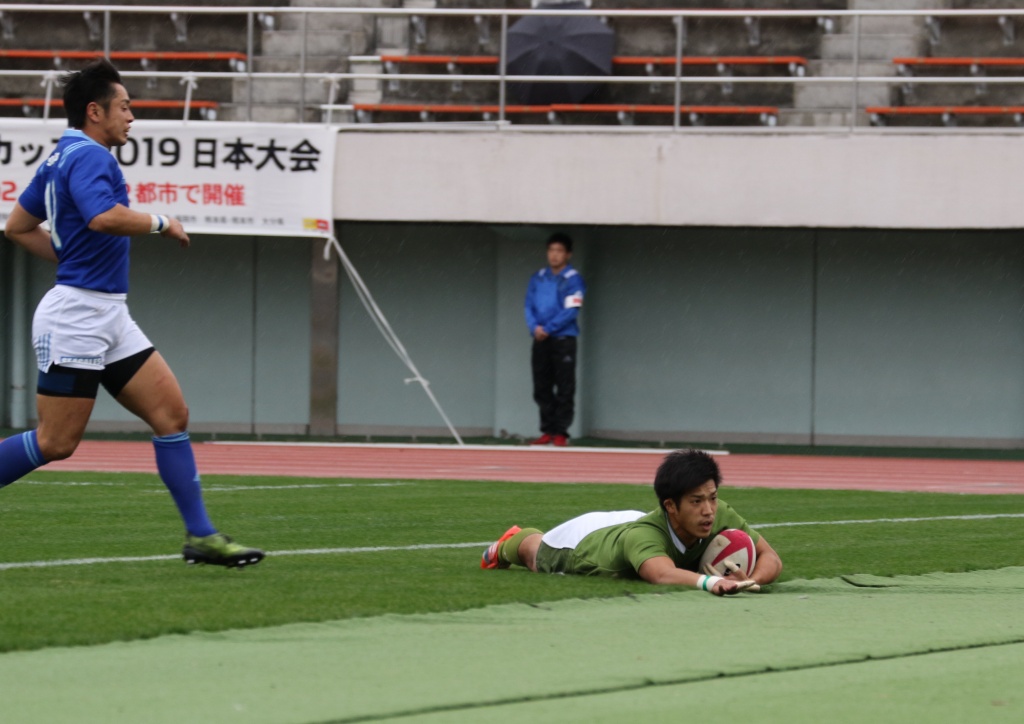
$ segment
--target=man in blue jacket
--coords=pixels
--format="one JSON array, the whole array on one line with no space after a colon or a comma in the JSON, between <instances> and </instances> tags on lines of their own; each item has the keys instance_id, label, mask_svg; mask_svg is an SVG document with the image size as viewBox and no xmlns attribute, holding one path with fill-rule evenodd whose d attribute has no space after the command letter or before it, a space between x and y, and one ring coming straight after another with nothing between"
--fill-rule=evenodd
<instances>
[{"instance_id":1,"label":"man in blue jacket","mask_svg":"<svg viewBox=\"0 0 1024 724\"><path fill-rule=\"evenodd\" d=\"M541 436L530 444L568 446L568 430L574 417L575 370L579 329L577 319L583 300L585 285L582 277L570 263L572 252L572 240L567 234L555 233L547 241L547 266L531 276L525 300L525 319L533 340L531 363L535 400L539 407Z\"/></svg>"}]
</instances>

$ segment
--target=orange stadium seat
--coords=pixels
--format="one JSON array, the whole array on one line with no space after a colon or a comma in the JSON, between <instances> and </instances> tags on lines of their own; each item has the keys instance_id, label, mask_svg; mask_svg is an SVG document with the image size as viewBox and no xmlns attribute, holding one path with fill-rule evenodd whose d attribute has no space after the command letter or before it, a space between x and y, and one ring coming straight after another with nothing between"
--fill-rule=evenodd
<instances>
[{"instance_id":1,"label":"orange stadium seat","mask_svg":"<svg viewBox=\"0 0 1024 724\"><path fill-rule=\"evenodd\" d=\"M807 65L807 59L800 56L683 56L682 66L759 66L763 67L783 65L793 74L801 74ZM416 64L453 66L470 65L497 65L500 57L491 55L380 55L379 59L383 64L402 65ZM675 56L614 56L612 65L625 66L674 66L677 60Z\"/></svg>"},{"instance_id":2,"label":"orange stadium seat","mask_svg":"<svg viewBox=\"0 0 1024 724\"><path fill-rule=\"evenodd\" d=\"M553 104L549 105L505 105L505 114L546 114L553 120L558 114L585 113L616 113L622 121L636 114L648 114L669 115L674 113L673 105L639 104ZM403 103L359 103L352 106L358 114L387 113L415 113L425 120L436 114L450 114L481 115L487 118L498 115L500 111L499 104L425 104ZM697 123L705 115L757 116L759 121L766 125L774 125L779 109L774 106L741 106L685 105L680 107L680 113L690 118L691 122Z\"/></svg>"},{"instance_id":3,"label":"orange stadium seat","mask_svg":"<svg viewBox=\"0 0 1024 724\"><path fill-rule=\"evenodd\" d=\"M867 106L865 110L871 121L872 125L884 125L888 117L904 117L937 116L947 125L954 125L957 116L970 115L997 116L1008 116L1018 125L1024 124L1024 106L1017 105L1011 106L993 106L941 105L939 106Z\"/></svg>"},{"instance_id":4,"label":"orange stadium seat","mask_svg":"<svg viewBox=\"0 0 1024 724\"><path fill-rule=\"evenodd\" d=\"M169 61L227 61L233 70L245 70L247 59L245 53L225 51L111 51L109 55L111 60L148 61L164 60ZM48 59L58 62L62 60L87 60L104 56L103 51L85 50L20 50L0 49L0 58L23 59Z\"/></svg>"}]
</instances>

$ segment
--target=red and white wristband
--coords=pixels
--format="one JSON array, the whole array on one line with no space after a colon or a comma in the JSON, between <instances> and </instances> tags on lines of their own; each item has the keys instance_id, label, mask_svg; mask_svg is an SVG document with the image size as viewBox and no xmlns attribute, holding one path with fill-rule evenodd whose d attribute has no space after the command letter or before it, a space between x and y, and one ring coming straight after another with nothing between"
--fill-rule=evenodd
<instances>
[{"instance_id":1,"label":"red and white wristband","mask_svg":"<svg viewBox=\"0 0 1024 724\"><path fill-rule=\"evenodd\" d=\"M169 218L164 215L155 215L151 214L151 226L150 233L161 233L169 228Z\"/></svg>"},{"instance_id":2,"label":"red and white wristband","mask_svg":"<svg viewBox=\"0 0 1024 724\"><path fill-rule=\"evenodd\" d=\"M696 586L698 589L713 593L714 586L724 578L717 576L701 575L698 579Z\"/></svg>"}]
</instances>

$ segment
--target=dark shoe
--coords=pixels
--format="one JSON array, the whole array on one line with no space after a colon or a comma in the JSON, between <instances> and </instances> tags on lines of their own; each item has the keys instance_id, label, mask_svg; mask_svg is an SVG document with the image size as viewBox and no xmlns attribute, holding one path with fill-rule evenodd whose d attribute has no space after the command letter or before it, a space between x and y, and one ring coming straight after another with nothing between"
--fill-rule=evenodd
<instances>
[{"instance_id":1,"label":"dark shoe","mask_svg":"<svg viewBox=\"0 0 1024 724\"><path fill-rule=\"evenodd\" d=\"M228 567L242 567L259 563L264 557L264 552L258 549L250 548L234 542L229 536L220 533L216 533L209 536L201 537L188 535L183 550L183 557L186 563L193 564L201 563L217 565Z\"/></svg>"},{"instance_id":2,"label":"dark shoe","mask_svg":"<svg viewBox=\"0 0 1024 724\"><path fill-rule=\"evenodd\" d=\"M565 435L555 435L553 439L553 445L557 447L565 447L569 445L569 438Z\"/></svg>"},{"instance_id":3,"label":"dark shoe","mask_svg":"<svg viewBox=\"0 0 1024 724\"><path fill-rule=\"evenodd\" d=\"M530 442L531 445L547 445L552 443L556 438L550 434L544 433L538 438Z\"/></svg>"}]
</instances>

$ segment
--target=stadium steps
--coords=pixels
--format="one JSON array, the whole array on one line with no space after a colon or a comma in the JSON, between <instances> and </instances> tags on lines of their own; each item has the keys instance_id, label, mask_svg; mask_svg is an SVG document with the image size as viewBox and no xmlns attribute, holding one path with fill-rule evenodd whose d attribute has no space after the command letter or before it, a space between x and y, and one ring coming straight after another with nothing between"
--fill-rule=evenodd
<instances>
[{"instance_id":1,"label":"stadium steps","mask_svg":"<svg viewBox=\"0 0 1024 724\"><path fill-rule=\"evenodd\" d=\"M897 72L890 59L904 54L921 55L927 46L927 27L923 18L914 16L861 17L859 41L856 47L853 20L842 18L836 32L822 37L821 60L811 64L811 76L849 75L853 72L855 49L857 54L857 70L861 76L895 76ZM780 111L779 125L824 127L834 126L866 125L869 121L864 111L858 111L856 119L852 119L853 87L849 82L833 84L805 84L795 88L793 109ZM949 0L850 0L849 8L855 10L940 9L949 6ZM896 86L864 83L856 86L860 109L868 105L891 105Z\"/></svg>"},{"instance_id":2,"label":"stadium steps","mask_svg":"<svg viewBox=\"0 0 1024 724\"><path fill-rule=\"evenodd\" d=\"M366 53L374 31L373 19L363 15L307 15L304 29L302 15L282 14L275 17L272 25L261 29L261 54L254 58L254 70L260 72L297 73L303 66L307 72L331 73L348 71L348 56ZM328 100L328 87L320 80L310 80L302 84L290 79L267 79L255 81L251 90L252 120L262 122L303 122L320 120L320 112L308 105L323 103ZM228 120L248 120L250 97L249 81L243 77L233 81L232 102L222 108L221 118ZM353 7L380 8L391 6L384 0L291 0L290 7ZM349 85L342 82L335 100L340 103L347 99ZM306 46L306 57L302 58L303 42ZM303 100L307 107L299 108Z\"/></svg>"}]
</instances>

